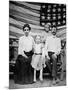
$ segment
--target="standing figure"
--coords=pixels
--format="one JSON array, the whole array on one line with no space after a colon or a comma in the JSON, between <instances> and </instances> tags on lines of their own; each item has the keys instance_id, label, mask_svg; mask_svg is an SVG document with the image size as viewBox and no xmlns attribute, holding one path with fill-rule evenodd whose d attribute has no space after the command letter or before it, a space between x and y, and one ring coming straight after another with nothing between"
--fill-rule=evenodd
<instances>
[{"instance_id":1,"label":"standing figure","mask_svg":"<svg viewBox=\"0 0 68 90\"><path fill-rule=\"evenodd\" d=\"M50 58L47 63L48 63L50 72L52 73L53 80L53 84L55 84L57 80L57 57L60 53L61 49L61 42L60 38L56 37L56 29L57 29L54 25L52 28L52 35L47 37L45 45L45 49L44 50L46 51L44 51L47 57L47 55L50 57ZM52 69L51 66L51 61L52 63ZM46 52L47 50L47 53Z\"/></svg>"},{"instance_id":2,"label":"standing figure","mask_svg":"<svg viewBox=\"0 0 68 90\"><path fill-rule=\"evenodd\" d=\"M42 76L43 71L43 67L47 66L45 64L45 60L46 59L42 58L42 55L43 43L41 43L41 36L39 35L37 35L35 39L34 49L34 53L31 64L34 69L34 82L36 82L36 71L40 70L40 74L39 78L42 82L43 80L43 74Z\"/></svg>"},{"instance_id":3,"label":"standing figure","mask_svg":"<svg viewBox=\"0 0 68 90\"><path fill-rule=\"evenodd\" d=\"M51 23L46 23L44 26L44 32L42 33L43 39L41 40L45 43L47 36L51 36Z\"/></svg>"},{"instance_id":4,"label":"standing figure","mask_svg":"<svg viewBox=\"0 0 68 90\"><path fill-rule=\"evenodd\" d=\"M52 35L51 30L51 23L46 23L44 26L44 31L46 32L43 33L44 39L43 37L42 42L44 42L45 45L46 43L47 36L48 37ZM46 66L49 70L49 72L51 72L51 68L49 64L49 59L50 59L48 55L47 50L46 52L44 47L43 49L43 56L42 54L43 58L47 59L46 60ZM46 56L45 57L45 55L46 55ZM44 70L45 70L45 69L44 68Z\"/></svg>"},{"instance_id":5,"label":"standing figure","mask_svg":"<svg viewBox=\"0 0 68 90\"><path fill-rule=\"evenodd\" d=\"M19 42L18 53L18 57L16 61L15 68L15 75L14 79L15 83L22 84L29 84L33 82L32 71L31 62L33 53L32 48L33 50L34 39L33 39L31 35L30 37L30 33L29 35L31 28L29 24L25 24L23 27L24 36L22 36L19 38Z\"/></svg>"}]
</instances>

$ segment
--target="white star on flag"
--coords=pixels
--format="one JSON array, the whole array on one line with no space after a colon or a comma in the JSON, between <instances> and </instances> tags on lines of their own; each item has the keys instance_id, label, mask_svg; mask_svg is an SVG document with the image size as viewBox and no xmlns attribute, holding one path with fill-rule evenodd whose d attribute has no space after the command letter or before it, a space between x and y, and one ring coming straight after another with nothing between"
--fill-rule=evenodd
<instances>
[{"instance_id":1,"label":"white star on flag","mask_svg":"<svg viewBox=\"0 0 68 90\"><path fill-rule=\"evenodd\" d=\"M45 8L45 5L43 5L42 8Z\"/></svg>"},{"instance_id":2,"label":"white star on flag","mask_svg":"<svg viewBox=\"0 0 68 90\"><path fill-rule=\"evenodd\" d=\"M48 19L50 19L49 15L47 18Z\"/></svg>"},{"instance_id":3,"label":"white star on flag","mask_svg":"<svg viewBox=\"0 0 68 90\"><path fill-rule=\"evenodd\" d=\"M51 5L49 5L48 8L51 8Z\"/></svg>"},{"instance_id":4,"label":"white star on flag","mask_svg":"<svg viewBox=\"0 0 68 90\"><path fill-rule=\"evenodd\" d=\"M63 15L63 18L65 18L65 15Z\"/></svg>"},{"instance_id":5,"label":"white star on flag","mask_svg":"<svg viewBox=\"0 0 68 90\"><path fill-rule=\"evenodd\" d=\"M47 16L52 16L49 14L47 14Z\"/></svg>"},{"instance_id":6,"label":"white star on flag","mask_svg":"<svg viewBox=\"0 0 68 90\"><path fill-rule=\"evenodd\" d=\"M42 23L42 25L45 25L45 23Z\"/></svg>"},{"instance_id":7,"label":"white star on flag","mask_svg":"<svg viewBox=\"0 0 68 90\"><path fill-rule=\"evenodd\" d=\"M45 19L45 16L42 16L42 19Z\"/></svg>"},{"instance_id":8,"label":"white star on flag","mask_svg":"<svg viewBox=\"0 0 68 90\"><path fill-rule=\"evenodd\" d=\"M45 15L43 12L42 15Z\"/></svg>"},{"instance_id":9,"label":"white star on flag","mask_svg":"<svg viewBox=\"0 0 68 90\"><path fill-rule=\"evenodd\" d=\"M57 15L60 16L60 14Z\"/></svg>"},{"instance_id":10,"label":"white star on flag","mask_svg":"<svg viewBox=\"0 0 68 90\"><path fill-rule=\"evenodd\" d=\"M63 11L65 11L65 8L63 8Z\"/></svg>"},{"instance_id":11,"label":"white star on flag","mask_svg":"<svg viewBox=\"0 0 68 90\"><path fill-rule=\"evenodd\" d=\"M56 14L53 14L53 16L56 16Z\"/></svg>"},{"instance_id":12,"label":"white star on flag","mask_svg":"<svg viewBox=\"0 0 68 90\"><path fill-rule=\"evenodd\" d=\"M61 11L60 7L58 10L59 11Z\"/></svg>"},{"instance_id":13,"label":"white star on flag","mask_svg":"<svg viewBox=\"0 0 68 90\"><path fill-rule=\"evenodd\" d=\"M58 21L58 26L60 23L60 21Z\"/></svg>"},{"instance_id":14,"label":"white star on flag","mask_svg":"<svg viewBox=\"0 0 68 90\"><path fill-rule=\"evenodd\" d=\"M57 11L55 10L57 9L53 9L53 12Z\"/></svg>"},{"instance_id":15,"label":"white star on flag","mask_svg":"<svg viewBox=\"0 0 68 90\"><path fill-rule=\"evenodd\" d=\"M56 18L57 17L53 17L54 21Z\"/></svg>"},{"instance_id":16,"label":"white star on flag","mask_svg":"<svg viewBox=\"0 0 68 90\"><path fill-rule=\"evenodd\" d=\"M63 20L63 23L65 23L65 20Z\"/></svg>"},{"instance_id":17,"label":"white star on flag","mask_svg":"<svg viewBox=\"0 0 68 90\"><path fill-rule=\"evenodd\" d=\"M61 6L61 4L58 5Z\"/></svg>"},{"instance_id":18,"label":"white star on flag","mask_svg":"<svg viewBox=\"0 0 68 90\"><path fill-rule=\"evenodd\" d=\"M53 5L53 7L56 7L56 5Z\"/></svg>"},{"instance_id":19,"label":"white star on flag","mask_svg":"<svg viewBox=\"0 0 68 90\"><path fill-rule=\"evenodd\" d=\"M54 22L51 24L55 25L57 23Z\"/></svg>"},{"instance_id":20,"label":"white star on flag","mask_svg":"<svg viewBox=\"0 0 68 90\"><path fill-rule=\"evenodd\" d=\"M60 17L62 16L58 16L58 19L62 18Z\"/></svg>"},{"instance_id":21,"label":"white star on flag","mask_svg":"<svg viewBox=\"0 0 68 90\"><path fill-rule=\"evenodd\" d=\"M46 11L49 12L50 12L50 8L49 10Z\"/></svg>"}]
</instances>

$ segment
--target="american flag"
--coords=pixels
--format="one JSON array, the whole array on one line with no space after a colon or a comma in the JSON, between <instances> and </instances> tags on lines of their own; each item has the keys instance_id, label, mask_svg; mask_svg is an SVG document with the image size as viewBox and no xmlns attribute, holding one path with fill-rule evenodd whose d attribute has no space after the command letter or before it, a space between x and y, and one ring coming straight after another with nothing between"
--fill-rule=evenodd
<instances>
[{"instance_id":1,"label":"american flag","mask_svg":"<svg viewBox=\"0 0 68 90\"><path fill-rule=\"evenodd\" d=\"M40 25L43 26L47 23L49 22L53 25L51 26L61 26L66 25L66 4L56 4L52 3L54 4L48 3L41 3L40 16Z\"/></svg>"}]
</instances>

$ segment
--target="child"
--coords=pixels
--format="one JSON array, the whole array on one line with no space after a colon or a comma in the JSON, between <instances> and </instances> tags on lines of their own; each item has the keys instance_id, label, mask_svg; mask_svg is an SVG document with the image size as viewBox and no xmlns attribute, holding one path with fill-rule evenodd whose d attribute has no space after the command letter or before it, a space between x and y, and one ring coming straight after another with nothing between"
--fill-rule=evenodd
<instances>
[{"instance_id":1,"label":"child","mask_svg":"<svg viewBox=\"0 0 68 90\"><path fill-rule=\"evenodd\" d=\"M43 80L42 74L43 72L43 65L45 68L46 64L45 66L45 61L42 56L43 43L41 43L41 36L39 35L37 35L35 39L35 42L33 47L34 49L34 55L33 55L31 64L34 69L34 82L36 82L36 70L40 70L40 76L39 78L42 82Z\"/></svg>"}]
</instances>

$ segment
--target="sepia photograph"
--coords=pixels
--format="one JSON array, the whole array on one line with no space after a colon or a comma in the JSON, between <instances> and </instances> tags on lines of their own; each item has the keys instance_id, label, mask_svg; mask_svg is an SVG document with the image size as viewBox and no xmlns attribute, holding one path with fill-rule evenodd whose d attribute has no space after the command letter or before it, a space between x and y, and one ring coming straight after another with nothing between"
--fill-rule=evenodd
<instances>
[{"instance_id":1,"label":"sepia photograph","mask_svg":"<svg viewBox=\"0 0 68 90\"><path fill-rule=\"evenodd\" d=\"M9 0L9 89L17 89L32 88L51 87L61 86L65 86L67 85L66 80L66 4L60 3L56 2L58 3L39 2L22 1L17 1Z\"/></svg>"}]
</instances>

